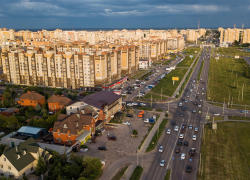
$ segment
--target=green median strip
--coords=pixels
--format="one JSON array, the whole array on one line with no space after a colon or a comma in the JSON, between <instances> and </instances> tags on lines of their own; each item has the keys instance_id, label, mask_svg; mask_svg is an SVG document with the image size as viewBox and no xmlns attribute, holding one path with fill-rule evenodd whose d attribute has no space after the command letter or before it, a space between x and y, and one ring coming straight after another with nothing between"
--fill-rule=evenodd
<instances>
[{"instance_id":1,"label":"green median strip","mask_svg":"<svg viewBox=\"0 0 250 180\"><path fill-rule=\"evenodd\" d=\"M197 79L197 84L199 82L201 73L203 68L204 62L204 60L202 60L202 62L199 72Z\"/></svg>"},{"instance_id":2,"label":"green median strip","mask_svg":"<svg viewBox=\"0 0 250 180\"><path fill-rule=\"evenodd\" d=\"M143 171L143 168L141 166L137 166L131 176L129 180L139 180Z\"/></svg>"},{"instance_id":3,"label":"green median strip","mask_svg":"<svg viewBox=\"0 0 250 180\"><path fill-rule=\"evenodd\" d=\"M155 72L151 71L147 73L146 74L139 78L139 80L143 80Z\"/></svg>"},{"instance_id":4,"label":"green median strip","mask_svg":"<svg viewBox=\"0 0 250 180\"><path fill-rule=\"evenodd\" d=\"M129 166L127 166L123 168L119 171L117 173L112 179L113 180L121 180L128 167Z\"/></svg>"},{"instance_id":5,"label":"green median strip","mask_svg":"<svg viewBox=\"0 0 250 180\"><path fill-rule=\"evenodd\" d=\"M172 170L168 169L166 174L164 180L169 180L170 178L171 171Z\"/></svg>"},{"instance_id":6,"label":"green median strip","mask_svg":"<svg viewBox=\"0 0 250 180\"><path fill-rule=\"evenodd\" d=\"M162 134L164 130L166 125L167 125L168 121L168 119L163 119L158 129L155 133L149 145L148 146L147 150L145 151L148 152L152 150L156 147L157 143L159 140L161 136L161 134Z\"/></svg>"},{"instance_id":7,"label":"green median strip","mask_svg":"<svg viewBox=\"0 0 250 180\"><path fill-rule=\"evenodd\" d=\"M243 115L241 116L228 116L228 119L235 120L250 120L250 117L246 117L246 119L244 115L242 112Z\"/></svg>"}]
</instances>

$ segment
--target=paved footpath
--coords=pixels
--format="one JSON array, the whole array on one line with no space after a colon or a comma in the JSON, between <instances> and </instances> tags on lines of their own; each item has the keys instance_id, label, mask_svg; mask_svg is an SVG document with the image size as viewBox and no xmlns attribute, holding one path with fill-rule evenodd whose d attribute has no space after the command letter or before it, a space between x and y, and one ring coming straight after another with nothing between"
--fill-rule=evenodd
<instances>
[{"instance_id":1,"label":"paved footpath","mask_svg":"<svg viewBox=\"0 0 250 180\"><path fill-rule=\"evenodd\" d=\"M135 164L131 164L126 171L124 175L125 175L125 178L122 179L126 180L129 180L131 176L134 171L135 167L136 169L136 164L134 163Z\"/></svg>"}]
</instances>

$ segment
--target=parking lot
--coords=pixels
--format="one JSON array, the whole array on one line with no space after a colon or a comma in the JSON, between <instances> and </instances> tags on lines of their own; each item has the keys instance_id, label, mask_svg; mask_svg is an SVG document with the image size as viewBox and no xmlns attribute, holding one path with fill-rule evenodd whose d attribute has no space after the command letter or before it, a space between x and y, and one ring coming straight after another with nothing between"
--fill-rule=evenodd
<instances>
[{"instance_id":1,"label":"parking lot","mask_svg":"<svg viewBox=\"0 0 250 180\"><path fill-rule=\"evenodd\" d=\"M113 161L121 158L125 156L135 155L137 147L138 147L145 136L148 132L148 127L144 126L146 125L150 125L144 123L142 118L138 118L137 116L138 110L135 110L135 113L133 118L126 117L124 120L130 122L130 125L124 125L122 124L117 127L119 128L105 128L105 133L101 136L97 138L97 142L95 143L86 143L86 144L90 149L86 152L77 152L78 156L79 155L98 157L102 159L102 160L106 159L106 163L105 167L109 166ZM109 133L109 136L115 135L117 139L115 140L117 141L111 141L106 138ZM151 113L145 112L145 114L144 118L148 118L149 117L158 114L156 113ZM138 136L136 137L131 137L132 131L134 129L138 131ZM105 146L107 149L107 151L102 151L98 150L98 147L102 147L100 146Z\"/></svg>"}]
</instances>

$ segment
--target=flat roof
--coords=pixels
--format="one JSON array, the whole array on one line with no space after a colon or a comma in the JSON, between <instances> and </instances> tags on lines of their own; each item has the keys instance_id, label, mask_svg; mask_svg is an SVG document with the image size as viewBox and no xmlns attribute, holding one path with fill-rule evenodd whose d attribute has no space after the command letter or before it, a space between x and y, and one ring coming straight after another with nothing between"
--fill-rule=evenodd
<instances>
[{"instance_id":1,"label":"flat roof","mask_svg":"<svg viewBox=\"0 0 250 180\"><path fill-rule=\"evenodd\" d=\"M21 133L36 134L42 130L46 128L41 128L29 126L23 126L16 132Z\"/></svg>"}]
</instances>

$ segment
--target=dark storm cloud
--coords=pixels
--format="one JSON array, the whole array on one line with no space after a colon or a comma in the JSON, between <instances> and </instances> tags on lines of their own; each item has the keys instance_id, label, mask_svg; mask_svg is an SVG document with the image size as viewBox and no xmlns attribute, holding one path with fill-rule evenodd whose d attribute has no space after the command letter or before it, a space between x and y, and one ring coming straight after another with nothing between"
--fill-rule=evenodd
<instances>
[{"instance_id":1,"label":"dark storm cloud","mask_svg":"<svg viewBox=\"0 0 250 180\"><path fill-rule=\"evenodd\" d=\"M150 27L189 27L197 24L197 20L201 19L204 24L203 25L208 27L227 26L236 23L249 23L248 19L250 7L246 1L224 0L212 0L208 1L188 0L128 0L124 1L110 0L10 0L1 0L0 15L0 20L1 26L12 28L32 28L41 27L46 28L55 27L69 27L73 25L76 27L102 27L106 28L111 27ZM167 22L164 24L161 22Z\"/></svg>"}]
</instances>

